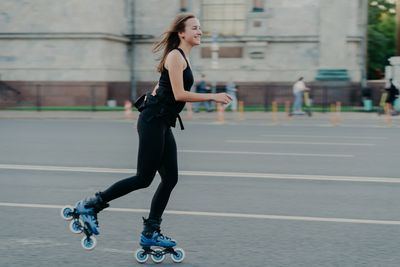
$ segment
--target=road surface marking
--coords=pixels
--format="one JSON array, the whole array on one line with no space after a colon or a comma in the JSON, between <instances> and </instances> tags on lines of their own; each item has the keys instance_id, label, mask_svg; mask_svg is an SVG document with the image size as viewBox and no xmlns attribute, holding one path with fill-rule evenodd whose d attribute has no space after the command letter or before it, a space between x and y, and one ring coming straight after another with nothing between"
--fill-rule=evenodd
<instances>
[{"instance_id":1,"label":"road surface marking","mask_svg":"<svg viewBox=\"0 0 400 267\"><path fill-rule=\"evenodd\" d=\"M357 182L395 183L400 183L400 177L374 177L352 176L319 175L293 174L256 173L228 172L198 171L179 171L180 175L192 176L213 177L245 178L267 179L300 180L330 181ZM44 166L32 165L22 165L0 164L0 169L20 170L41 171L79 172L96 173L118 173L129 174L136 173L136 169L125 169L103 168L81 167Z\"/></svg>"},{"instance_id":2,"label":"road surface marking","mask_svg":"<svg viewBox=\"0 0 400 267\"><path fill-rule=\"evenodd\" d=\"M285 216L279 215L257 214L236 213L218 212L209 212L187 211L166 210L164 213L166 214L188 216L218 217L250 219L282 220L293 221L320 222L345 223L360 224L388 225L400 225L400 221L388 220L355 219L343 218L316 217L300 216ZM21 203L10 203L0 202L0 207L25 208L57 209L61 209L65 206L59 205L35 204ZM109 208L104 211L115 212L138 213L147 213L150 211L146 209L113 208Z\"/></svg>"},{"instance_id":3,"label":"road surface marking","mask_svg":"<svg viewBox=\"0 0 400 267\"><path fill-rule=\"evenodd\" d=\"M303 138L319 138L338 139L348 139L367 140L388 140L388 138L386 137L381 137L361 136L341 136L333 135L335 136L329 135L320 135L322 136L316 135L281 135L275 134L277 135L271 134L264 134L260 136L267 137L287 137L298 138L296 137Z\"/></svg>"},{"instance_id":4,"label":"road surface marking","mask_svg":"<svg viewBox=\"0 0 400 267\"><path fill-rule=\"evenodd\" d=\"M347 143L327 142L313 142L293 141L274 141L254 140L227 140L224 142L231 143L252 144L286 144L307 145L322 145L343 146L366 146L370 147L372 146L376 146L376 144L366 143Z\"/></svg>"},{"instance_id":5,"label":"road surface marking","mask_svg":"<svg viewBox=\"0 0 400 267\"><path fill-rule=\"evenodd\" d=\"M300 157L298 156L307 157L324 157L343 158L350 158L354 157L354 155L344 154L326 154L304 153L291 153L269 152L257 152L235 151L230 151L222 150L224 151L216 150L178 150L178 152L183 153L216 154L227 154L231 155L235 154L238 155L242 155L275 156L291 156Z\"/></svg>"}]
</instances>

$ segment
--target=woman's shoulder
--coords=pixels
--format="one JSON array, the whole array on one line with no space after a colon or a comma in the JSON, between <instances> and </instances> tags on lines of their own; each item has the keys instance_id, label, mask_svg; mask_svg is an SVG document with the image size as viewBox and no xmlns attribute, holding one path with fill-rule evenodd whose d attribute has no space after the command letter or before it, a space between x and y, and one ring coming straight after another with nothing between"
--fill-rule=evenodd
<instances>
[{"instance_id":1,"label":"woman's shoulder","mask_svg":"<svg viewBox=\"0 0 400 267\"><path fill-rule=\"evenodd\" d=\"M186 67L186 62L181 53L176 49L174 49L167 54L166 59L166 64L168 65L172 64L174 65L178 65L184 67Z\"/></svg>"},{"instance_id":2,"label":"woman's shoulder","mask_svg":"<svg viewBox=\"0 0 400 267\"><path fill-rule=\"evenodd\" d=\"M167 59L168 57L181 60L185 60L184 59L181 53L178 49L175 49L171 50L167 55Z\"/></svg>"}]
</instances>

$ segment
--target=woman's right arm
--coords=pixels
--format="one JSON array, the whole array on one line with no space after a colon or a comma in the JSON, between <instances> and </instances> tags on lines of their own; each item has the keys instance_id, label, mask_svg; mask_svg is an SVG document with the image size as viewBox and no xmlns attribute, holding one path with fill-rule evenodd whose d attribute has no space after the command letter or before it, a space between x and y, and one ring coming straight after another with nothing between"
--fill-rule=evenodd
<instances>
[{"instance_id":1,"label":"woman's right arm","mask_svg":"<svg viewBox=\"0 0 400 267\"><path fill-rule=\"evenodd\" d=\"M232 99L228 94L224 93L199 93L184 91L184 92L179 98L175 97L176 101L192 102L213 101L217 102L218 103L228 104Z\"/></svg>"},{"instance_id":2,"label":"woman's right arm","mask_svg":"<svg viewBox=\"0 0 400 267\"><path fill-rule=\"evenodd\" d=\"M167 67L175 100L178 101L189 102L214 101L220 103L227 104L232 100L230 96L225 93L215 93L210 94L206 93L197 93L184 90L183 81L183 71L186 66L186 63L179 52L174 50L167 55L165 66Z\"/></svg>"}]
</instances>

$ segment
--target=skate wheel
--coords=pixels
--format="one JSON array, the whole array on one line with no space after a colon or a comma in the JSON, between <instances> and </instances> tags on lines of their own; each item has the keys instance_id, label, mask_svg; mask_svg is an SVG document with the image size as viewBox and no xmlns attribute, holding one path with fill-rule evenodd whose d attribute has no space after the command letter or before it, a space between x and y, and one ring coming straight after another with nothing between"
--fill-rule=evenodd
<instances>
[{"instance_id":1,"label":"skate wheel","mask_svg":"<svg viewBox=\"0 0 400 267\"><path fill-rule=\"evenodd\" d=\"M172 253L171 255L171 259L174 261L172 262L179 263L183 261L185 257L185 253L183 249L181 248L177 248L175 249L174 250L175 254Z\"/></svg>"},{"instance_id":2,"label":"skate wheel","mask_svg":"<svg viewBox=\"0 0 400 267\"><path fill-rule=\"evenodd\" d=\"M148 260L149 256L146 252L145 254L145 250L141 248L140 248L136 250L135 254L135 258L138 263L144 263Z\"/></svg>"},{"instance_id":3,"label":"skate wheel","mask_svg":"<svg viewBox=\"0 0 400 267\"><path fill-rule=\"evenodd\" d=\"M151 255L151 259L152 259L154 263L161 263L165 258L165 254L163 254L163 250L158 248L156 249L154 249L155 254Z\"/></svg>"},{"instance_id":4,"label":"skate wheel","mask_svg":"<svg viewBox=\"0 0 400 267\"><path fill-rule=\"evenodd\" d=\"M79 234L83 232L83 224L82 220L74 220L70 222L69 228L71 232L75 234Z\"/></svg>"},{"instance_id":5,"label":"skate wheel","mask_svg":"<svg viewBox=\"0 0 400 267\"><path fill-rule=\"evenodd\" d=\"M70 206L65 206L65 207L61 209L61 217L65 220L70 221L68 220L72 220L73 216L73 214L74 208L73 208Z\"/></svg>"},{"instance_id":6,"label":"skate wheel","mask_svg":"<svg viewBox=\"0 0 400 267\"><path fill-rule=\"evenodd\" d=\"M90 237L84 236L81 241L81 244L84 249L89 251L94 249L96 247L97 243L97 241L95 237Z\"/></svg>"}]
</instances>

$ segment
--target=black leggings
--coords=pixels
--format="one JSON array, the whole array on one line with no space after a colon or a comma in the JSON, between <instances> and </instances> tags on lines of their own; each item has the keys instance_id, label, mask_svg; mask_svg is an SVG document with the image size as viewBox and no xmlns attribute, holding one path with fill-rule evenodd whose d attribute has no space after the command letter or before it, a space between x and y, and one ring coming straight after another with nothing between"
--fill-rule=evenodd
<instances>
[{"instance_id":1,"label":"black leggings","mask_svg":"<svg viewBox=\"0 0 400 267\"><path fill-rule=\"evenodd\" d=\"M177 149L174 137L170 127L166 124L162 118L155 117L148 121L148 119L151 114L150 110L146 109L139 116L137 128L139 136L139 147L137 161L137 171L136 175L117 182L100 194L104 202L108 202L125 195L133 191L150 186L158 170L161 177L161 182L153 197L150 210L149 218L154 219L160 219L167 205L170 195L178 180Z\"/></svg>"}]
</instances>

